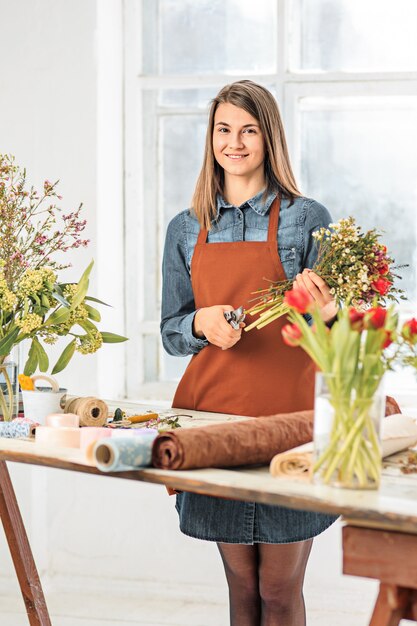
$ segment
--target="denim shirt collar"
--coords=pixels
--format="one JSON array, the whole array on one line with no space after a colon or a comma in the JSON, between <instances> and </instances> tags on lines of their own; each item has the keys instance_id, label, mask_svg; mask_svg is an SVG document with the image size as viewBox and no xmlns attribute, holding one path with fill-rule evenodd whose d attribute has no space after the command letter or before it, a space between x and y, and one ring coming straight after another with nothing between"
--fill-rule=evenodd
<instances>
[{"instance_id":1,"label":"denim shirt collar","mask_svg":"<svg viewBox=\"0 0 417 626\"><path fill-rule=\"evenodd\" d=\"M237 208L242 209L248 206L254 210L258 215L264 216L268 211L272 203L275 199L278 193L274 192L268 194L265 201L263 201L264 190L262 190L254 196L246 201L238 207L236 207L225 200L221 194L217 194L217 214L215 219L219 218L221 210L231 208Z\"/></svg>"}]
</instances>

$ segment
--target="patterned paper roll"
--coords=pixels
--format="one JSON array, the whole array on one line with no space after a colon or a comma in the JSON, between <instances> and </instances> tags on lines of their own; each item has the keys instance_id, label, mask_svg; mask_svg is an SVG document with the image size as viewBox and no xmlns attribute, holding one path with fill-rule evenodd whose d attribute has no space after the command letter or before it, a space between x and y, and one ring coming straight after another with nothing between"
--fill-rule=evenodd
<instances>
[{"instance_id":1,"label":"patterned paper roll","mask_svg":"<svg viewBox=\"0 0 417 626\"><path fill-rule=\"evenodd\" d=\"M34 434L35 429L39 424L30 420L26 418L16 418L9 422L0 422L0 437L11 438L29 437Z\"/></svg>"},{"instance_id":2,"label":"patterned paper roll","mask_svg":"<svg viewBox=\"0 0 417 626\"><path fill-rule=\"evenodd\" d=\"M80 448L88 448L91 444L96 442L97 440L110 437L112 433L111 429L102 427L82 427L80 430Z\"/></svg>"},{"instance_id":3,"label":"patterned paper roll","mask_svg":"<svg viewBox=\"0 0 417 626\"><path fill-rule=\"evenodd\" d=\"M94 397L79 397L68 400L65 406L65 413L74 413L79 416L80 422L80 426L89 426L100 427L106 424L109 412L108 406L104 401Z\"/></svg>"},{"instance_id":4,"label":"patterned paper roll","mask_svg":"<svg viewBox=\"0 0 417 626\"><path fill-rule=\"evenodd\" d=\"M45 425L48 426L57 428L64 427L79 427L79 416L73 413L54 413L46 416L45 421Z\"/></svg>"},{"instance_id":5,"label":"patterned paper roll","mask_svg":"<svg viewBox=\"0 0 417 626\"><path fill-rule=\"evenodd\" d=\"M80 428L76 427L60 427L58 428L46 426L38 426L35 435L36 442L43 445L61 447L80 448Z\"/></svg>"},{"instance_id":6,"label":"patterned paper roll","mask_svg":"<svg viewBox=\"0 0 417 626\"><path fill-rule=\"evenodd\" d=\"M151 433L140 436L120 438L113 438L96 442L93 451L93 459L95 464L101 471L106 472L128 471L151 465L151 454L153 442L157 434L156 432Z\"/></svg>"}]
</instances>

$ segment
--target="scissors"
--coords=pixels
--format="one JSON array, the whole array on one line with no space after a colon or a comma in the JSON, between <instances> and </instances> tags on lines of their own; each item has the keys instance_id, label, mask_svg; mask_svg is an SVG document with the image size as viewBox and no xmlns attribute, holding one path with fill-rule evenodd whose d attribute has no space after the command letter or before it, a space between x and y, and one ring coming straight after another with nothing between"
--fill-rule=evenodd
<instances>
[{"instance_id":1,"label":"scissors","mask_svg":"<svg viewBox=\"0 0 417 626\"><path fill-rule=\"evenodd\" d=\"M245 314L243 306L241 306L231 311L224 312L224 316L227 322L231 325L233 329L237 330L240 328L239 324L245 320Z\"/></svg>"}]
</instances>

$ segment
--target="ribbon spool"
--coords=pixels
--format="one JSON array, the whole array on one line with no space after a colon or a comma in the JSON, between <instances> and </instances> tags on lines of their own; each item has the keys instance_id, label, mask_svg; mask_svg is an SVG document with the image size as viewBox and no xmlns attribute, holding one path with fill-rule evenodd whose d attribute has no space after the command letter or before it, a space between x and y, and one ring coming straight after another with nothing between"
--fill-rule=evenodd
<instances>
[{"instance_id":1,"label":"ribbon spool","mask_svg":"<svg viewBox=\"0 0 417 626\"><path fill-rule=\"evenodd\" d=\"M107 422L109 411L107 404L104 401L94 397L76 397L66 402L64 413L73 413L79 416L80 426L92 426L97 427L104 426Z\"/></svg>"},{"instance_id":2,"label":"ribbon spool","mask_svg":"<svg viewBox=\"0 0 417 626\"><path fill-rule=\"evenodd\" d=\"M79 427L79 416L72 413L54 413L46 416L45 421L45 425L51 427L59 428L64 427Z\"/></svg>"},{"instance_id":3,"label":"ribbon spool","mask_svg":"<svg viewBox=\"0 0 417 626\"><path fill-rule=\"evenodd\" d=\"M43 445L52 446L76 448L80 448L80 428L76 427L60 427L60 428L45 426L36 427L35 438L36 442Z\"/></svg>"}]
</instances>

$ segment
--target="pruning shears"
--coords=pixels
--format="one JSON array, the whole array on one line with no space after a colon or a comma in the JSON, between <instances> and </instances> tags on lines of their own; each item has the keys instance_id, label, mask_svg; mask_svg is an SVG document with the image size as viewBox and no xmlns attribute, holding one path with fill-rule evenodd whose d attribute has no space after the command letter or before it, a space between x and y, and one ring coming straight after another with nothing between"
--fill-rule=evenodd
<instances>
[{"instance_id":1,"label":"pruning shears","mask_svg":"<svg viewBox=\"0 0 417 626\"><path fill-rule=\"evenodd\" d=\"M239 324L245 320L245 314L243 306L241 306L231 311L224 312L224 316L227 322L231 325L233 329L237 330L240 328Z\"/></svg>"}]
</instances>

